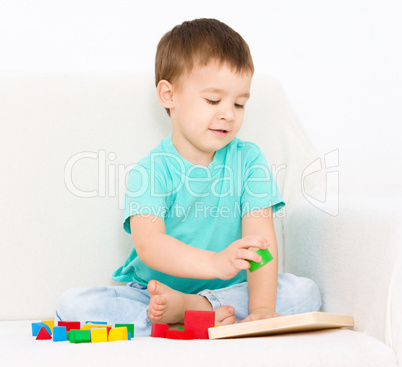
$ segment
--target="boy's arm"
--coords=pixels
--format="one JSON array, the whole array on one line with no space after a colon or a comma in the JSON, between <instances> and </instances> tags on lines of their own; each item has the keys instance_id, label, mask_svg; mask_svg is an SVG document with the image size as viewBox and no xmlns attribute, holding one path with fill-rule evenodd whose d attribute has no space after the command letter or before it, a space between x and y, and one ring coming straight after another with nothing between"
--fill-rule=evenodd
<instances>
[{"instance_id":1,"label":"boy's arm","mask_svg":"<svg viewBox=\"0 0 402 367\"><path fill-rule=\"evenodd\" d=\"M184 243L171 236L166 234L164 222L162 218L152 215L135 215L130 217L130 225L133 241L138 255L142 262L148 266L158 271L174 276L187 278L206 279L212 279L217 278L224 279L229 279L236 275L240 270L249 268L249 263L245 260L250 260L257 261L258 255L253 251L249 250L250 247L263 248L267 247L266 239L261 236L248 236L232 243L224 250L218 253L211 251L195 248Z\"/></svg>"},{"instance_id":2,"label":"boy's arm","mask_svg":"<svg viewBox=\"0 0 402 367\"><path fill-rule=\"evenodd\" d=\"M267 238L270 245L268 248L274 258L267 264L253 272L247 271L249 296L249 316L244 321L248 321L273 317L280 315L275 313L278 276L278 254L277 245L273 222L272 207L247 212L242 219L242 237L252 235L261 235Z\"/></svg>"},{"instance_id":3,"label":"boy's arm","mask_svg":"<svg viewBox=\"0 0 402 367\"><path fill-rule=\"evenodd\" d=\"M175 276L189 278L208 279L212 279L216 277L212 265L212 258L214 254L212 251L203 250L192 247L166 234L164 222L162 218L152 215L136 215L130 217L130 227L133 241L137 252L142 262L158 271Z\"/></svg>"}]
</instances>

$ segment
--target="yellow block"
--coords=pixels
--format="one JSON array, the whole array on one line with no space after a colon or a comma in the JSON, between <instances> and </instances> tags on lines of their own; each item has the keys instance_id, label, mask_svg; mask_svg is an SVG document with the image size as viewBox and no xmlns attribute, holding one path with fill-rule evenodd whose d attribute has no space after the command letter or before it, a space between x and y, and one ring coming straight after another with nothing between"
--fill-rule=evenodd
<instances>
[{"instance_id":1,"label":"yellow block","mask_svg":"<svg viewBox=\"0 0 402 367\"><path fill-rule=\"evenodd\" d=\"M127 327L119 327L110 330L108 339L109 343L111 341L125 340L128 340L127 329Z\"/></svg>"},{"instance_id":2,"label":"yellow block","mask_svg":"<svg viewBox=\"0 0 402 367\"><path fill-rule=\"evenodd\" d=\"M106 327L112 328L112 325L97 324L87 323L89 324L84 324L81 328L81 330L89 330L93 328L108 328Z\"/></svg>"},{"instance_id":3,"label":"yellow block","mask_svg":"<svg viewBox=\"0 0 402 367\"><path fill-rule=\"evenodd\" d=\"M92 328L91 331L91 342L94 343L103 342L107 342L108 340L107 333L107 329L105 328Z\"/></svg>"},{"instance_id":4,"label":"yellow block","mask_svg":"<svg viewBox=\"0 0 402 367\"><path fill-rule=\"evenodd\" d=\"M54 321L55 320L43 320L45 321L40 321L43 323L47 325L51 330L51 331L53 335Z\"/></svg>"}]
</instances>

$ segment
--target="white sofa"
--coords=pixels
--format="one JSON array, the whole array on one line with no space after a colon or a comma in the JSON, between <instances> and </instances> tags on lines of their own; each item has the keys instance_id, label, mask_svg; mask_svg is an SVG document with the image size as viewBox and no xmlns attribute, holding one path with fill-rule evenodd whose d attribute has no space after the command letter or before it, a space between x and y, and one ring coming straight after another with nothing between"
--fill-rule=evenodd
<instances>
[{"instance_id":1,"label":"white sofa","mask_svg":"<svg viewBox=\"0 0 402 367\"><path fill-rule=\"evenodd\" d=\"M275 216L275 226L280 252L280 271L311 277L319 285L323 298L322 311L354 315L355 328L242 339L178 341L150 338L135 338L131 341L80 345L33 340L30 322L53 318L58 297L67 288L95 285L118 285L110 279L112 272L122 264L132 245L131 237L122 229L122 208L127 170L171 131L170 119L157 101L152 75L116 74L34 74L2 71L0 77L1 238L0 360L2 366L65 366L126 364L203 366L209 363L226 366L363 366L397 366L402 360L402 313L401 202L377 197L348 197L339 195L332 171L342 173L342 162L338 162L337 152L330 152L324 157L319 157L290 106L279 82L270 76L256 75L240 138L256 142L264 151L287 205Z\"/></svg>"}]
</instances>

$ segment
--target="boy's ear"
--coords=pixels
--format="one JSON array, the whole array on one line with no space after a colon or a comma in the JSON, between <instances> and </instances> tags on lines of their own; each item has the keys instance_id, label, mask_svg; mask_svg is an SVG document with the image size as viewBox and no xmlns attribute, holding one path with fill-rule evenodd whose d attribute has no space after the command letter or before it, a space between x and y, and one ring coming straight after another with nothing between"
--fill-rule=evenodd
<instances>
[{"instance_id":1,"label":"boy's ear","mask_svg":"<svg viewBox=\"0 0 402 367\"><path fill-rule=\"evenodd\" d=\"M157 90L157 94L160 102L164 107L169 109L174 107L173 90L173 85L169 82L166 80L162 80L158 82Z\"/></svg>"}]
</instances>

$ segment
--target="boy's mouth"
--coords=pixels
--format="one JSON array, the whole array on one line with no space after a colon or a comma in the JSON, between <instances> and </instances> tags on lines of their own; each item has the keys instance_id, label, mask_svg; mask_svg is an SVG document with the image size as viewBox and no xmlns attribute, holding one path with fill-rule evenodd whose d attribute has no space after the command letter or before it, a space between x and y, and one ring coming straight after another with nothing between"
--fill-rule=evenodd
<instances>
[{"instance_id":1,"label":"boy's mouth","mask_svg":"<svg viewBox=\"0 0 402 367\"><path fill-rule=\"evenodd\" d=\"M210 129L213 133L219 136L226 136L228 132L227 130L218 130Z\"/></svg>"}]
</instances>

